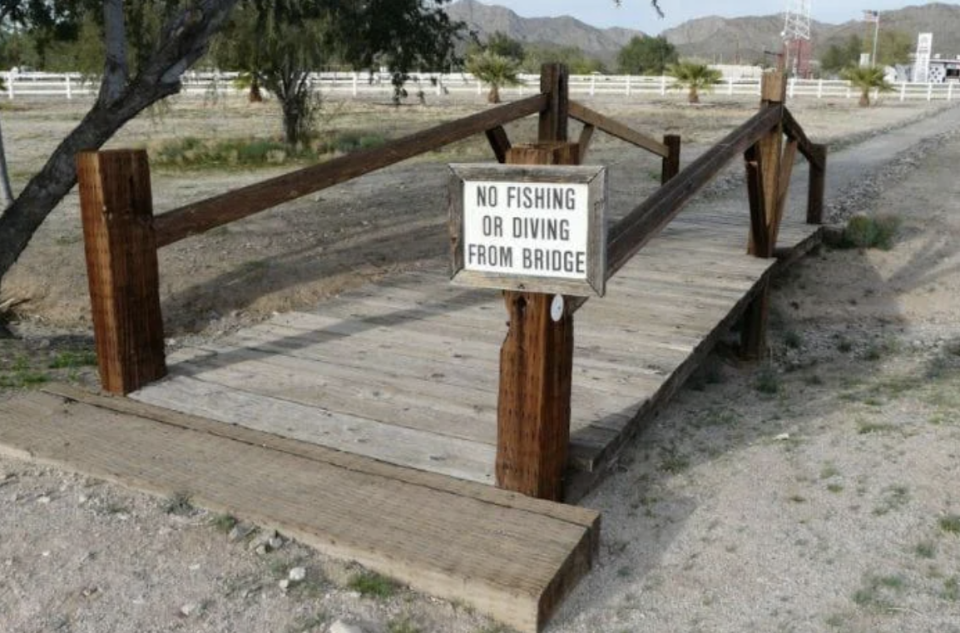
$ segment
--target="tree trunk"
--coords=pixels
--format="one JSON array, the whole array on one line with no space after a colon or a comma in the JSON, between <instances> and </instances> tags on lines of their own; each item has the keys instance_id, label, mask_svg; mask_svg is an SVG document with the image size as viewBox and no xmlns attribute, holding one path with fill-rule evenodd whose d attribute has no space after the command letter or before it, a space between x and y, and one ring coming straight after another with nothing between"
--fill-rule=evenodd
<instances>
[{"instance_id":1,"label":"tree trunk","mask_svg":"<svg viewBox=\"0 0 960 633\"><path fill-rule=\"evenodd\" d=\"M296 146L300 141L300 131L302 112L300 105L296 96L289 96L282 101L282 110L285 139L286 144L292 148Z\"/></svg>"},{"instance_id":2,"label":"tree trunk","mask_svg":"<svg viewBox=\"0 0 960 633\"><path fill-rule=\"evenodd\" d=\"M8 207L14 200L9 174L8 165L6 160L2 129L0 129L0 188L2 188L3 198L3 208Z\"/></svg>"},{"instance_id":3,"label":"tree trunk","mask_svg":"<svg viewBox=\"0 0 960 633\"><path fill-rule=\"evenodd\" d=\"M870 94L869 96L870 88L868 87L862 89L861 95L859 101L859 107L870 107Z\"/></svg>"},{"instance_id":4,"label":"tree trunk","mask_svg":"<svg viewBox=\"0 0 960 633\"><path fill-rule=\"evenodd\" d=\"M108 140L128 121L150 105L177 91L177 86L158 86L155 92L130 96L125 102L109 107L97 102L83 120L58 146L39 173L32 178L20 195L5 211L0 220L0 279L11 268L45 218L76 183L75 155L81 151L98 149Z\"/></svg>"},{"instance_id":5,"label":"tree trunk","mask_svg":"<svg viewBox=\"0 0 960 633\"><path fill-rule=\"evenodd\" d=\"M688 100L689 104L700 104L698 89L696 85L691 85L689 89Z\"/></svg>"},{"instance_id":6,"label":"tree trunk","mask_svg":"<svg viewBox=\"0 0 960 633\"><path fill-rule=\"evenodd\" d=\"M125 83L115 99L110 98L115 85L103 85L97 100L78 126L60 143L39 172L32 178L16 200L0 216L0 280L9 271L44 220L76 183L75 155L81 151L98 149L126 123L152 104L179 91L181 74L205 53L210 39L221 27L228 14L238 0L198 0L190 5L194 8L180 10L162 29L159 47L141 68L133 83ZM110 19L115 35L122 31L122 22L114 14ZM121 70L107 65L105 75L119 76ZM117 8L114 1L108 7Z\"/></svg>"},{"instance_id":7,"label":"tree trunk","mask_svg":"<svg viewBox=\"0 0 960 633\"><path fill-rule=\"evenodd\" d=\"M105 0L103 4L104 26L104 32L106 55L100 97L104 102L109 103L118 99L126 86L128 78L127 49L127 37L126 33L123 0Z\"/></svg>"},{"instance_id":8,"label":"tree trunk","mask_svg":"<svg viewBox=\"0 0 960 633\"><path fill-rule=\"evenodd\" d=\"M248 98L249 103L259 103L263 102L263 98L258 76L256 73L252 73L251 78L252 76Z\"/></svg>"},{"instance_id":9,"label":"tree trunk","mask_svg":"<svg viewBox=\"0 0 960 633\"><path fill-rule=\"evenodd\" d=\"M488 102L492 104L497 104L501 102L500 93L498 84L495 83L491 85L490 90L488 94Z\"/></svg>"}]
</instances>

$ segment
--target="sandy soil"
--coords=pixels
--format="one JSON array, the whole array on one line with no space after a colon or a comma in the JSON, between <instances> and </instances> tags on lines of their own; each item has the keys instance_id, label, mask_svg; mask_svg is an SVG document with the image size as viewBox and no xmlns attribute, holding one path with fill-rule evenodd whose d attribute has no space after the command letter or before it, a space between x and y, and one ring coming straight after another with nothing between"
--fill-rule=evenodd
<instances>
[{"instance_id":1,"label":"sandy soil","mask_svg":"<svg viewBox=\"0 0 960 633\"><path fill-rule=\"evenodd\" d=\"M567 633L646 631L960 631L960 501L950 484L958 475L960 337L955 324L959 301L955 166L960 158L960 136L939 138L874 177L879 194L834 201L834 210L896 213L905 221L892 251L822 250L794 267L775 290L770 359L758 365L739 365L723 347L625 454L616 473L583 503L604 513L601 562L566 604L549 630ZM391 597L362 596L349 586L356 569L288 542L272 554L250 551L247 538L232 542L202 510L170 515L163 501L74 475L0 458L0 631L323 631L337 618L360 624L366 632L498 632L497 626L464 608L400 590ZM298 306L394 270L436 260L442 242L443 202L429 203L423 195L443 182L443 167L423 161L398 168L173 247L163 254L164 304L172 337L195 331L205 337L273 310ZM45 368L68 348L86 349L84 288L74 200L62 206L18 268L9 289L31 300L21 306L26 341L0 342L3 376L16 375L16 361L60 378L94 382L89 367ZM707 144L749 115L752 105L726 103L698 109L645 104L637 110L607 101L595 105L647 130L676 131ZM892 104L863 113L847 104L797 103L798 117L816 139L847 139L924 115L926 107ZM159 210L266 175L159 172L155 181ZM612 164L616 206L652 188L656 163L605 141L594 156ZM201 108L187 107L182 116L169 112L160 125L139 121L118 144L215 126L220 134L253 124L220 116L213 125ZM43 154L29 138L33 115L56 127L67 117L60 105L6 114L15 152ZM297 565L307 569L307 582L284 593L277 582ZM448 110L405 108L401 115L422 126ZM481 159L484 146L464 144L452 159ZM366 115L388 111L366 103L351 124L361 128Z\"/></svg>"}]
</instances>

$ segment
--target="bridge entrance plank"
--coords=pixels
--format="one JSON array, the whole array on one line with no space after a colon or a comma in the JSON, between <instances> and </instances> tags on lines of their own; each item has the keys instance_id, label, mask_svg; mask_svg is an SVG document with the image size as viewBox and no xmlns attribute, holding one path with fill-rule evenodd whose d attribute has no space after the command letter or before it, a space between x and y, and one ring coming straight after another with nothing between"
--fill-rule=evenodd
<instances>
[{"instance_id":1,"label":"bridge entrance plank","mask_svg":"<svg viewBox=\"0 0 960 633\"><path fill-rule=\"evenodd\" d=\"M589 570L598 553L599 514L590 510L527 498L488 486L411 469L204 418L182 414L125 399L97 397L66 386L48 386L46 392L23 392L6 401L0 425L0 453L72 470L164 496L187 492L196 505L275 529L335 557L353 560L429 594L461 601L525 633L537 633L565 596Z\"/></svg>"}]
</instances>

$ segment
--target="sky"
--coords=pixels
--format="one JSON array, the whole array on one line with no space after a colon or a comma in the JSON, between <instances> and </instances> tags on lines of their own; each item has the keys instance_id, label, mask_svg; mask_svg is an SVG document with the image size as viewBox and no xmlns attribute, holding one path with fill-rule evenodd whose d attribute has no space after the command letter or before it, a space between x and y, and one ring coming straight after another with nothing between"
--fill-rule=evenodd
<instances>
[{"instance_id":1,"label":"sky","mask_svg":"<svg viewBox=\"0 0 960 633\"><path fill-rule=\"evenodd\" d=\"M498 4L509 8L524 17L538 17L570 15L592 25L600 27L618 26L635 29L654 34L692 18L718 15L729 17L783 13L788 0L773 0L769 1L753 0L703 1L659 0L666 16L660 20L648 0L623 0L621 8L617 8L613 0L479 0L486 4ZM928 4L925 0L811 0L811 12L814 20L831 23L838 23L861 18L864 8L882 11L902 8L906 6Z\"/></svg>"}]
</instances>

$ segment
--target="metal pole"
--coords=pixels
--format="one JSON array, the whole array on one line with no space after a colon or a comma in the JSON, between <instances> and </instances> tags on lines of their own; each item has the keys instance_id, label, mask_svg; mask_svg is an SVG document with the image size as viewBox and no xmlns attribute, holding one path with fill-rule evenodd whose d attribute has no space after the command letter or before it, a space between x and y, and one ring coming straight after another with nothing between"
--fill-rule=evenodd
<instances>
[{"instance_id":1,"label":"metal pole","mask_svg":"<svg viewBox=\"0 0 960 633\"><path fill-rule=\"evenodd\" d=\"M877 55L878 39L880 19L880 12L876 10L875 23L875 31L873 43L873 48L871 60L873 66L877 66Z\"/></svg>"}]
</instances>

